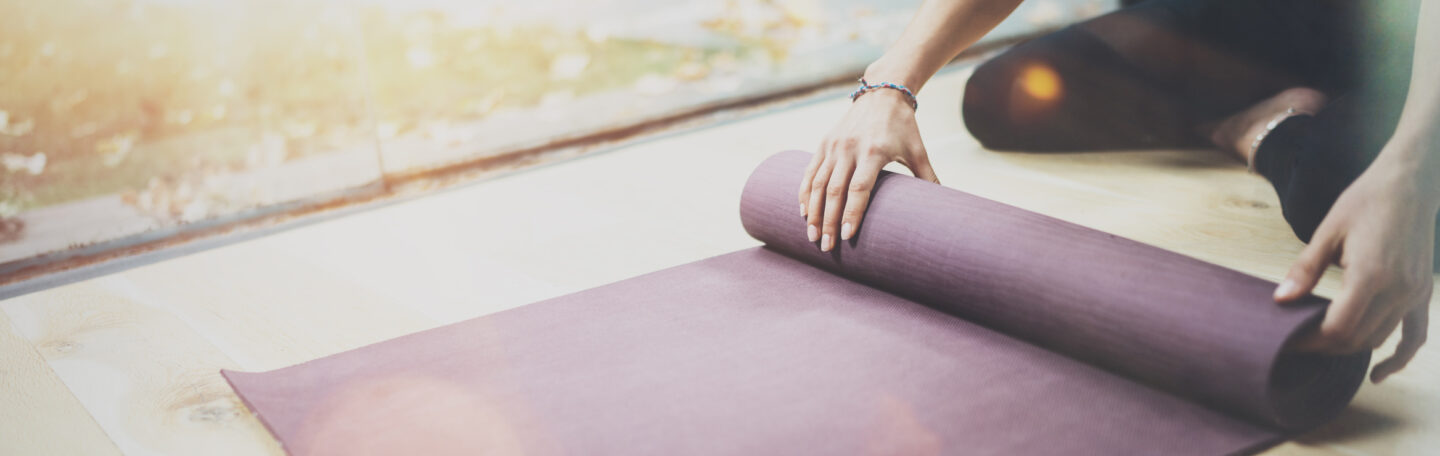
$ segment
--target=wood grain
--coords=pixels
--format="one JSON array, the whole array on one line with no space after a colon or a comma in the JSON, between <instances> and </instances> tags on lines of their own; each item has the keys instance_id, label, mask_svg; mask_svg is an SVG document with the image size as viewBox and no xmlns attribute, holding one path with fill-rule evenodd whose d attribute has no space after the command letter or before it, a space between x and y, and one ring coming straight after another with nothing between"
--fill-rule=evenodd
<instances>
[{"instance_id":1,"label":"wood grain","mask_svg":"<svg viewBox=\"0 0 1440 456\"><path fill-rule=\"evenodd\" d=\"M0 409L5 412L0 414L0 454L88 454L99 455L120 454L118 449L46 363L34 346L15 332L4 312L0 314Z\"/></svg>"}]
</instances>

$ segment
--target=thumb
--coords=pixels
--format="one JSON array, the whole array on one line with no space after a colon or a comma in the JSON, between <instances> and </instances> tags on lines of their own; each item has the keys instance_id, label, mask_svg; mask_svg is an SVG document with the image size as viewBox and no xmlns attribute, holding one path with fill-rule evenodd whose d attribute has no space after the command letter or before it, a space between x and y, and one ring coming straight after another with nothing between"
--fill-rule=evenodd
<instances>
[{"instance_id":1,"label":"thumb","mask_svg":"<svg viewBox=\"0 0 1440 456\"><path fill-rule=\"evenodd\" d=\"M1337 253L1339 243L1330 235L1323 231L1318 231L1309 244L1304 248L1284 279L1275 290L1274 295L1275 300L1282 303L1296 300L1310 294L1321 278L1329 265L1333 263Z\"/></svg>"}]
</instances>

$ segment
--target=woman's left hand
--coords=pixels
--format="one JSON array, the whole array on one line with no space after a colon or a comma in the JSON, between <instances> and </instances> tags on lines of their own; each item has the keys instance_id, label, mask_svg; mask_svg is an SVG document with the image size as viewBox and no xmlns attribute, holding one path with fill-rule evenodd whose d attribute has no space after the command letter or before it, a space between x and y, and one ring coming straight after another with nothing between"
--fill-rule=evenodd
<instances>
[{"instance_id":1,"label":"woman's left hand","mask_svg":"<svg viewBox=\"0 0 1440 456\"><path fill-rule=\"evenodd\" d=\"M1339 264L1343 269L1342 290L1330 305L1318 330L1297 341L1292 348L1303 351L1340 354L1377 349L1403 321L1402 337L1393 355L1375 366L1370 379L1376 383L1406 366L1426 340L1429 301L1433 287L1432 270L1437 210L1440 206L1435 195L1426 192L1416 170L1385 161L1383 152L1380 158L1341 194L1276 292L1277 302L1290 302L1309 294L1330 264Z\"/></svg>"}]
</instances>

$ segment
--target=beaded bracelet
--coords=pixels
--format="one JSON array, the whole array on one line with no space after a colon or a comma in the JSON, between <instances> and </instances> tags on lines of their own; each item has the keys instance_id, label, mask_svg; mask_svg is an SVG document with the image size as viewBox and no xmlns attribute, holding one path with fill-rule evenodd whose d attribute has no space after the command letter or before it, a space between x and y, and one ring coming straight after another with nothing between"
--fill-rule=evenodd
<instances>
[{"instance_id":1,"label":"beaded bracelet","mask_svg":"<svg viewBox=\"0 0 1440 456\"><path fill-rule=\"evenodd\" d=\"M1260 146L1272 131L1276 129L1281 122L1292 116L1296 115L1297 111L1294 107L1290 107L1283 113L1278 115L1266 124L1263 130L1256 135L1250 146L1250 158L1247 164L1247 169L1252 172L1256 171L1254 167L1254 160Z\"/></svg>"},{"instance_id":2,"label":"beaded bracelet","mask_svg":"<svg viewBox=\"0 0 1440 456\"><path fill-rule=\"evenodd\" d=\"M916 98L912 91L903 85L886 82L881 82L874 84L869 84L863 77L859 79L861 87L853 92L850 96L852 102L865 93L872 90L881 88L892 89L899 91L903 94L911 105L913 110L918 110L918 103Z\"/></svg>"}]
</instances>

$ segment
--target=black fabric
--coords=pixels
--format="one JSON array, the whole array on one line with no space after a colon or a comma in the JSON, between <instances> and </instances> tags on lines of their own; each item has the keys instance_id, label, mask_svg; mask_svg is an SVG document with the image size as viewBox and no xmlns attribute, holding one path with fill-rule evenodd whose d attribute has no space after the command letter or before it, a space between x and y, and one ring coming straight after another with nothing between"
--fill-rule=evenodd
<instances>
[{"instance_id":1,"label":"black fabric","mask_svg":"<svg viewBox=\"0 0 1440 456\"><path fill-rule=\"evenodd\" d=\"M1408 92L1419 0L1354 1L1339 0L1148 0L1016 46L977 68L968 84L962 105L966 127L985 146L992 149L1049 152L1210 146L1204 134L1221 120L1291 87L1310 87L1326 93L1332 101L1314 116L1296 116L1281 123L1266 139L1255 156L1256 169L1276 187L1286 219L1298 237L1307 242L1340 193L1368 167L1395 130ZM1038 67L1053 72L1061 82L1061 94L1053 100L1038 100L1022 87L1026 72Z\"/></svg>"}]
</instances>

